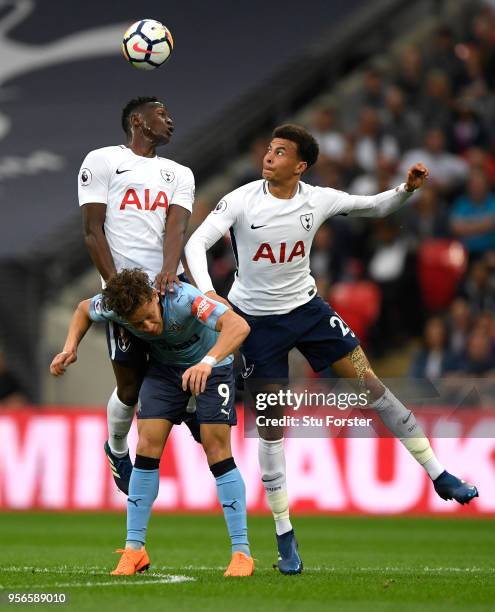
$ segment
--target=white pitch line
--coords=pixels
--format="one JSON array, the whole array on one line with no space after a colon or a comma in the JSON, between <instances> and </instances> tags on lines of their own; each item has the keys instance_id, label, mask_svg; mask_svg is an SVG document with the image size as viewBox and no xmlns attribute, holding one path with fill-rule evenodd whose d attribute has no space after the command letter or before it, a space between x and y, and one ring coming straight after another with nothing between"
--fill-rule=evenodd
<instances>
[{"instance_id":1,"label":"white pitch line","mask_svg":"<svg viewBox=\"0 0 495 612\"><path fill-rule=\"evenodd\" d=\"M168 575L164 577L150 580L128 579L117 578L110 581L99 582L95 581L79 582L72 582L41 584L32 585L29 589L53 589L60 588L114 586L112 587L129 586L145 586L151 584L174 584L197 581L194 577L179 575ZM9 585L7 588L0 584L0 589L6 588L11 589L26 589L26 582L21 585Z\"/></svg>"}]
</instances>

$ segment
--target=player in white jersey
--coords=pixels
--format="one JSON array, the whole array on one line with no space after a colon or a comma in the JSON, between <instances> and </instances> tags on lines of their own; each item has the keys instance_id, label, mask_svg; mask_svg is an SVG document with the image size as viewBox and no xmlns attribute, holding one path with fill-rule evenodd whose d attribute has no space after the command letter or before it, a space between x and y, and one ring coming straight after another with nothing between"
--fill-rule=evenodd
<instances>
[{"instance_id":1,"label":"player in white jersey","mask_svg":"<svg viewBox=\"0 0 495 612\"><path fill-rule=\"evenodd\" d=\"M294 347L299 349L317 373L330 365L339 377L355 380L368 395L370 406L376 410L384 423L428 473L438 494L445 499L454 499L463 505L478 495L477 489L445 471L435 456L428 441L413 415L375 375L354 333L329 305L317 295L315 282L310 272L309 257L313 237L322 223L330 217L337 215L376 217L388 215L401 207L409 197L428 178L428 171L420 162L410 168L405 183L376 196L354 196L329 188L314 187L300 181L303 172L317 161L318 145L312 136L300 126L284 125L275 129L263 163L263 179L240 187L223 198L190 239L185 249L189 269L199 290L217 299L207 268L206 251L230 229L237 265L237 272L228 299L250 325L251 331L241 348L245 363L244 376L264 380L288 378L288 353ZM259 459L263 485L275 520L280 572L287 574L301 573L302 565L289 515L282 427L259 428Z\"/></svg>"},{"instance_id":2,"label":"player in white jersey","mask_svg":"<svg viewBox=\"0 0 495 612\"><path fill-rule=\"evenodd\" d=\"M79 204L82 211L85 240L90 255L102 278L103 285L112 276L124 268L142 268L156 283L162 294L168 289L173 292L173 283L183 271L180 261L186 229L194 201L194 178L190 169L175 162L157 155L156 148L169 142L174 129L173 122L164 104L153 97L132 99L124 108L122 114L122 126L127 138L127 144L94 149L84 159L79 174ZM147 361L147 349L143 342L116 323L108 322L107 327L107 342L117 385L109 400L107 410L109 437L105 449L117 486L126 493L132 467L128 452L127 439Z\"/></svg>"}]
</instances>

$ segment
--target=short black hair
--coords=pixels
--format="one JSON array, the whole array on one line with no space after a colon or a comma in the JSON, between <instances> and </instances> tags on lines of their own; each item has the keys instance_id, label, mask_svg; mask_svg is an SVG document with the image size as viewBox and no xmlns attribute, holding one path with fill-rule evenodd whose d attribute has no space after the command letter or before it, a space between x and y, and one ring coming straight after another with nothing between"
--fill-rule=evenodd
<instances>
[{"instance_id":1,"label":"short black hair","mask_svg":"<svg viewBox=\"0 0 495 612\"><path fill-rule=\"evenodd\" d=\"M156 97L138 97L129 101L125 106L122 111L121 124L124 131L129 138L131 134L130 125L129 119L131 114L135 111L140 107L146 104L153 102L160 102Z\"/></svg>"},{"instance_id":2,"label":"short black hair","mask_svg":"<svg viewBox=\"0 0 495 612\"><path fill-rule=\"evenodd\" d=\"M319 153L319 146L316 140L304 127L294 124L285 124L275 128L272 134L272 138L280 138L294 142L297 146L298 155L301 160L306 162L308 167L309 168L316 163Z\"/></svg>"}]
</instances>

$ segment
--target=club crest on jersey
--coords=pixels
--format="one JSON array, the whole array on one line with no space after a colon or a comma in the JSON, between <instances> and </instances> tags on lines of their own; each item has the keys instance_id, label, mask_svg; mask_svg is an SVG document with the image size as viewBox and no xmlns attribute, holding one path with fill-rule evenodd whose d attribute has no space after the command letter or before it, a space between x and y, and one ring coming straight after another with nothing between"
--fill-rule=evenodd
<instances>
[{"instance_id":1,"label":"club crest on jersey","mask_svg":"<svg viewBox=\"0 0 495 612\"><path fill-rule=\"evenodd\" d=\"M171 171L166 169L159 170L162 177L165 181L167 183L171 183L175 180L175 176L174 172Z\"/></svg>"},{"instance_id":2,"label":"club crest on jersey","mask_svg":"<svg viewBox=\"0 0 495 612\"><path fill-rule=\"evenodd\" d=\"M86 168L81 169L80 180L80 184L83 186L87 186L91 183L92 179L92 174L90 170Z\"/></svg>"},{"instance_id":3,"label":"club crest on jersey","mask_svg":"<svg viewBox=\"0 0 495 612\"><path fill-rule=\"evenodd\" d=\"M101 315L103 311L103 299L101 296L94 301L93 306L96 314Z\"/></svg>"},{"instance_id":4,"label":"club crest on jersey","mask_svg":"<svg viewBox=\"0 0 495 612\"><path fill-rule=\"evenodd\" d=\"M302 225L305 230L310 231L313 226L313 213L310 213L306 214L300 215L300 220Z\"/></svg>"},{"instance_id":5,"label":"club crest on jersey","mask_svg":"<svg viewBox=\"0 0 495 612\"><path fill-rule=\"evenodd\" d=\"M192 304L192 313L198 320L207 321L207 320L216 307L216 304L205 297L197 296Z\"/></svg>"},{"instance_id":6,"label":"club crest on jersey","mask_svg":"<svg viewBox=\"0 0 495 612\"><path fill-rule=\"evenodd\" d=\"M183 327L183 326L179 324L179 322L172 320L168 321L167 322L167 326L166 324L167 331L175 332L180 331Z\"/></svg>"},{"instance_id":7,"label":"club crest on jersey","mask_svg":"<svg viewBox=\"0 0 495 612\"><path fill-rule=\"evenodd\" d=\"M225 200L221 200L216 206L213 211L213 214L219 214L225 211L227 207L227 203Z\"/></svg>"},{"instance_id":8,"label":"club crest on jersey","mask_svg":"<svg viewBox=\"0 0 495 612\"><path fill-rule=\"evenodd\" d=\"M252 373L254 369L254 364L247 366L243 369L241 373L241 377L244 379L247 379Z\"/></svg>"},{"instance_id":9,"label":"club crest on jersey","mask_svg":"<svg viewBox=\"0 0 495 612\"><path fill-rule=\"evenodd\" d=\"M131 342L128 334L126 330L122 328L119 328L119 335L117 339L117 344L120 350L124 353L128 351L131 345Z\"/></svg>"}]
</instances>

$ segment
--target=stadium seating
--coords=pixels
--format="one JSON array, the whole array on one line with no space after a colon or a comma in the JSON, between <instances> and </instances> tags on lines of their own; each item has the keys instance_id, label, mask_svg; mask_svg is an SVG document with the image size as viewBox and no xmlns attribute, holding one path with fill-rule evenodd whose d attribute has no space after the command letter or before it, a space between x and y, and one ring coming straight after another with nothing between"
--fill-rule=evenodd
<instances>
[{"instance_id":1,"label":"stadium seating","mask_svg":"<svg viewBox=\"0 0 495 612\"><path fill-rule=\"evenodd\" d=\"M461 243L455 240L447 239L430 239L421 244L418 251L418 274L423 304L430 312L438 312L446 309L455 295L458 285L466 271L467 263L467 252Z\"/></svg>"},{"instance_id":2,"label":"stadium seating","mask_svg":"<svg viewBox=\"0 0 495 612\"><path fill-rule=\"evenodd\" d=\"M355 282L341 282L337 283L332 287L329 298L330 303L343 319L351 328L359 338L362 344L366 346L366 340L370 326L375 322L380 312L381 300L380 290L376 284L370 281L357 281Z\"/></svg>"}]
</instances>

